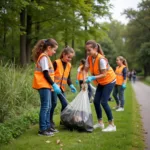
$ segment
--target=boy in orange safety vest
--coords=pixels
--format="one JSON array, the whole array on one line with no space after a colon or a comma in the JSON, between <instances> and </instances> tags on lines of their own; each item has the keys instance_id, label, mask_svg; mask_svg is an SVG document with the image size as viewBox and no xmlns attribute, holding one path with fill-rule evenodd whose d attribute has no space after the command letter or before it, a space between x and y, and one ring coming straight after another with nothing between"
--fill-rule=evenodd
<instances>
[{"instance_id":1,"label":"boy in orange safety vest","mask_svg":"<svg viewBox=\"0 0 150 150\"><path fill-rule=\"evenodd\" d=\"M126 87L127 75L127 63L125 58L121 56L118 56L116 60L117 65L115 73L116 73L116 84L113 91L113 96L115 100L117 105L114 109L116 109L116 111L124 111L124 91Z\"/></svg>"}]
</instances>

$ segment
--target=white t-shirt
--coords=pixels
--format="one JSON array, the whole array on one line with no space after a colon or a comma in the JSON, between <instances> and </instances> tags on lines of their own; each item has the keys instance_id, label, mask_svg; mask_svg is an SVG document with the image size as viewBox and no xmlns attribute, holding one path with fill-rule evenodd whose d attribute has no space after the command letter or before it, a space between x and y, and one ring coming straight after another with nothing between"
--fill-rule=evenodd
<instances>
[{"instance_id":1,"label":"white t-shirt","mask_svg":"<svg viewBox=\"0 0 150 150\"><path fill-rule=\"evenodd\" d=\"M99 62L100 66L99 67L101 70L106 69L107 69L107 64L106 60L102 58L101 60L100 58L100 64ZM89 68L89 64L88 57L87 57L85 66L88 68ZM92 58L93 64L95 61L96 60Z\"/></svg>"},{"instance_id":2,"label":"white t-shirt","mask_svg":"<svg viewBox=\"0 0 150 150\"><path fill-rule=\"evenodd\" d=\"M39 63L40 67L41 65L42 71L49 70L48 60L46 56L44 56L40 59Z\"/></svg>"}]
</instances>

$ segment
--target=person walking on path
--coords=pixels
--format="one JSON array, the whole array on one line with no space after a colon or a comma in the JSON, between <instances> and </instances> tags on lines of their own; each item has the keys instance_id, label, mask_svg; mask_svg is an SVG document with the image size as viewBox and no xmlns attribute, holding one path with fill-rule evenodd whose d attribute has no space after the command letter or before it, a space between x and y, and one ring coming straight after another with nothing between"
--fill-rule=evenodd
<instances>
[{"instance_id":1,"label":"person walking on path","mask_svg":"<svg viewBox=\"0 0 150 150\"><path fill-rule=\"evenodd\" d=\"M126 59L124 57L120 56L118 56L116 60L117 65L115 73L116 73L116 84L113 90L113 96L116 102L116 107L113 109L116 109L116 111L124 111L124 103L125 99L124 96L124 92L126 88L127 76L127 68L128 68Z\"/></svg>"},{"instance_id":2,"label":"person walking on path","mask_svg":"<svg viewBox=\"0 0 150 150\"><path fill-rule=\"evenodd\" d=\"M50 127L51 128L50 120L51 100L51 94L53 89L58 95L59 93L60 95L61 91L59 87L55 82L54 84L54 71L52 63L49 57L55 54L58 47L58 46L57 42L53 39L49 39L45 40L39 40L35 46L34 47L32 51L33 60L34 60L36 64L34 74L33 82L32 87L37 90L38 90L40 97L41 107L40 105L39 124L39 135L52 136L54 135L52 131L51 133Z\"/></svg>"},{"instance_id":3,"label":"person walking on path","mask_svg":"<svg viewBox=\"0 0 150 150\"><path fill-rule=\"evenodd\" d=\"M85 69L85 73L87 73L89 69L92 75L93 76L88 76L86 80L87 83L89 83L92 81L94 81L95 85L97 85L96 93L94 99L94 104L97 116L98 122L98 123L94 125L94 128L101 128L103 132L109 132L116 131L116 127L114 123L113 118L112 112L108 104L108 100L115 84L116 80L116 76L113 70L109 64L107 59L105 57L100 45L93 40L89 40L88 42L87 40L85 47L88 55L86 61ZM108 119L109 125L104 130L104 123L102 117L102 113L101 104L104 109Z\"/></svg>"}]
</instances>

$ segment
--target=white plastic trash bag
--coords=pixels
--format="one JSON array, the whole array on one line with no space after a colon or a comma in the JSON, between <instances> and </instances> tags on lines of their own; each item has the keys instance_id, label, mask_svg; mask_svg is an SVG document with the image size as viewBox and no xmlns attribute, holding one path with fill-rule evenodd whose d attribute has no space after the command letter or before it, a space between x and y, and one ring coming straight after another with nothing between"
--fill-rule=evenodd
<instances>
[{"instance_id":1,"label":"white plastic trash bag","mask_svg":"<svg viewBox=\"0 0 150 150\"><path fill-rule=\"evenodd\" d=\"M93 120L92 113L89 101L88 95L87 88L85 90L81 90L80 92L70 104L62 111L61 116L61 120L64 125L68 128L72 130L72 129L76 129L80 131L85 131L92 132L93 130Z\"/></svg>"}]
</instances>

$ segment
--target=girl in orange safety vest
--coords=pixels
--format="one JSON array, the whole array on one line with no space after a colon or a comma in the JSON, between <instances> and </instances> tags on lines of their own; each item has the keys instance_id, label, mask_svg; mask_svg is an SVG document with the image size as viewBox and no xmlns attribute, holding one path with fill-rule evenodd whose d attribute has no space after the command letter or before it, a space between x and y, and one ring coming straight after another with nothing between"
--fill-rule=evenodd
<instances>
[{"instance_id":1,"label":"girl in orange safety vest","mask_svg":"<svg viewBox=\"0 0 150 150\"><path fill-rule=\"evenodd\" d=\"M108 100L115 84L116 80L116 76L113 70L109 64L107 59L105 57L100 45L93 40L90 40L86 42L86 46L85 47L87 52L88 58L87 56L85 70L87 73L89 69L92 75L92 76L87 77L86 82L90 83L88 82L94 81L95 85L97 85L97 87L94 99L94 104L97 116L98 122L95 126L94 124L94 128L101 128L103 132L109 132L116 131L116 126L114 125L112 113L110 108L108 104ZM108 119L109 125L104 130L104 124L102 118L102 110L100 104L103 107Z\"/></svg>"},{"instance_id":2,"label":"girl in orange safety vest","mask_svg":"<svg viewBox=\"0 0 150 150\"><path fill-rule=\"evenodd\" d=\"M58 46L57 42L53 39L47 39L45 40L39 40L35 46L34 47L32 51L33 60L34 60L36 64L35 67L33 82L32 87L37 90L38 90L40 96L40 100L41 104L39 118L39 135L52 136L53 136L53 132L51 130L50 118L51 100L52 89L58 94L62 93L59 87L54 81L54 71L52 63L49 57L55 54L58 47Z\"/></svg>"},{"instance_id":3,"label":"girl in orange safety vest","mask_svg":"<svg viewBox=\"0 0 150 150\"><path fill-rule=\"evenodd\" d=\"M74 49L70 47L65 47L67 48L64 48L61 54L60 59L55 60L53 64L54 69L55 73L55 77L54 79L57 85L60 87L62 94L59 94L58 97L60 101L62 106L61 111L63 111L68 104L68 102L67 102L65 97L66 85L68 84L70 88L73 93L76 93L76 89L72 83L71 78L71 74L70 76L71 70L71 63L70 63L75 54ZM55 108L57 104L57 96L55 96L54 98L53 96L52 104L51 115L50 120L51 118L51 123L54 129L55 129L55 124L53 120L53 116Z\"/></svg>"},{"instance_id":4,"label":"girl in orange safety vest","mask_svg":"<svg viewBox=\"0 0 150 150\"><path fill-rule=\"evenodd\" d=\"M127 75L127 62L125 58L121 56L118 56L116 60L117 65L115 73L116 73L116 84L113 91L113 96L115 99L117 106L115 107L116 111L124 111L124 91L126 87Z\"/></svg>"}]
</instances>

